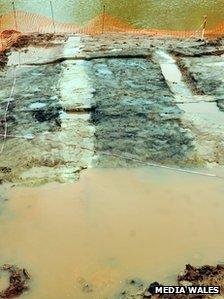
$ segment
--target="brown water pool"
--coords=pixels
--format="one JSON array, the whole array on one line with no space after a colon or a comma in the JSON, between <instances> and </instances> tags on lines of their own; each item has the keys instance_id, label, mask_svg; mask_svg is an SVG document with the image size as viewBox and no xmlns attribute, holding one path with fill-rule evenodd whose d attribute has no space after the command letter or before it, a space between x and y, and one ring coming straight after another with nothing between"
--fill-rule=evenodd
<instances>
[{"instance_id":1,"label":"brown water pool","mask_svg":"<svg viewBox=\"0 0 224 299\"><path fill-rule=\"evenodd\" d=\"M79 182L72 184L51 184L36 188L12 188L8 196L8 200L1 205L0 224L0 256L1 264L6 263L17 264L28 269L32 276L31 290L22 297L29 299L44 299L75 298L82 299L86 298L101 299L111 298L121 290L126 279L137 277L147 282L158 280L164 283L174 283L176 274L183 270L186 263L190 263L195 265L214 264L224 261L224 219L223 215L224 207L224 185L222 179L213 178L181 173L165 170L146 168L134 169L101 169L89 170L83 174ZM5 283L5 279L0 279L1 287Z\"/></svg>"}]
</instances>

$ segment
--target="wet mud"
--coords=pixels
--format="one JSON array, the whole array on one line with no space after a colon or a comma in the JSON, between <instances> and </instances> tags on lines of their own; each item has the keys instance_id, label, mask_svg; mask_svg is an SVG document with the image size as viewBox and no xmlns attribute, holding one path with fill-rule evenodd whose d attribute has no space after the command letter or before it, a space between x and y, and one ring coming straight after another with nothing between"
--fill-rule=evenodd
<instances>
[{"instance_id":1,"label":"wet mud","mask_svg":"<svg viewBox=\"0 0 224 299\"><path fill-rule=\"evenodd\" d=\"M223 92L222 83L223 73L222 69L223 57L213 54L224 49L223 39L208 41L194 40L182 40L129 35L82 36L76 35L69 37L37 34L19 37L17 44L7 53L7 66L1 70L0 79L3 87L0 93L1 100L0 121L0 133L4 140L5 128L5 109L9 103L7 117L7 137L4 151L0 161L2 182L23 182L29 184L39 184L50 181L64 182L77 180L82 170L91 167L123 167L153 163L171 166L192 167L206 166L211 163L223 165L223 154L222 130ZM163 62L155 55L159 51L163 51L173 59L180 71L180 82L169 82L163 71ZM216 109L211 105L213 119L220 119L221 124L203 123L209 119L209 105L207 115L194 113L195 108L191 107L192 103L203 106L203 112L208 101L217 103ZM184 81L190 93L180 95ZM13 91L14 72L16 68L16 83Z\"/></svg>"},{"instance_id":2,"label":"wet mud","mask_svg":"<svg viewBox=\"0 0 224 299\"><path fill-rule=\"evenodd\" d=\"M33 136L44 134L59 130L61 126L60 115L62 108L59 102L58 82L60 73L60 66L53 67L49 66L42 66L44 67L20 68L17 72L16 86L14 90L13 99L9 98L10 96L13 79L15 72L14 68L8 68L6 73L0 74L0 80L5 82L1 90L2 100L0 104L0 116L1 122L0 133L2 137L5 131L4 120L5 109L8 105L7 122L7 134L9 137L5 152L5 161L1 156L1 179L4 181L12 181L17 175L17 171L31 164L33 168L36 164L41 165L41 159L46 167L46 163L43 152L47 145L46 143L32 144ZM18 140L17 136L20 136L22 142L18 144ZM54 167L60 162L54 161ZM18 158L14 159L15 155ZM48 80L45 79L47 75ZM9 99L10 99L9 106L8 103ZM8 97L4 97L6 94ZM43 155L41 156L41 151Z\"/></svg>"},{"instance_id":3,"label":"wet mud","mask_svg":"<svg viewBox=\"0 0 224 299\"><path fill-rule=\"evenodd\" d=\"M183 275L179 275L178 278L178 283L183 286L185 282L189 282L193 285L200 285L204 286L205 285L220 286L221 288L221 295L223 295L224 289L224 280L223 282L224 274L224 265L211 266L207 265L198 268L190 265L186 265L185 273Z\"/></svg>"},{"instance_id":4,"label":"wet mud","mask_svg":"<svg viewBox=\"0 0 224 299\"><path fill-rule=\"evenodd\" d=\"M6 264L1 267L0 268L0 274L3 272L8 272L9 276L9 286L4 290L0 291L0 298L6 298L4 299L10 298L14 298L18 297L24 293L25 292L29 290L29 283L28 283L31 278L27 270L25 269L21 269L14 265L10 265Z\"/></svg>"},{"instance_id":5,"label":"wet mud","mask_svg":"<svg viewBox=\"0 0 224 299\"><path fill-rule=\"evenodd\" d=\"M36 285L28 295L29 299L54 299L58 296L83 299L88 298L184 298L179 296L154 296L152 284L148 288L149 280L163 283L174 283L174 279L166 276L179 272L185 263L204 264L208 262L214 264L223 259L223 244L219 236L223 234L222 199L222 181L208 181L212 179L223 179L223 175L214 174L223 171L224 160L223 55L223 40L208 42L194 40L187 42L131 36L113 37L111 42L108 36L92 37L37 35L20 37L12 49L1 56L0 129L2 147L6 128L5 111L7 106L7 136L4 149L0 157L0 183L18 183L28 185L40 185L50 182L73 182L79 180L82 171L93 167L108 168L74 185L52 185L34 189L16 189L11 197L5 196L1 198L2 235L0 256L4 262L17 258L19 264L28 264L34 273ZM222 265L194 267L187 264L184 274L177 277L176 284L222 285L222 294L224 269ZM14 298L29 289L29 272L15 266L5 265L0 269L9 273L10 285L0 293L0 298ZM195 177L191 174L182 180L179 172L169 173L171 180L164 179L162 169L152 175L132 166L151 164L188 168L201 167L204 177ZM171 75L165 71L171 64L177 72ZM214 176L206 177L207 165ZM198 223L203 224L201 229L196 228ZM187 298L209 298L201 296ZM181 251L182 257L176 258ZM107 170L114 167L118 170Z\"/></svg>"},{"instance_id":6,"label":"wet mud","mask_svg":"<svg viewBox=\"0 0 224 299\"><path fill-rule=\"evenodd\" d=\"M0 52L0 68L3 69L7 64L8 59L7 56L7 51L5 50L4 52Z\"/></svg>"},{"instance_id":7,"label":"wet mud","mask_svg":"<svg viewBox=\"0 0 224 299\"><path fill-rule=\"evenodd\" d=\"M19 36L16 42L12 45L12 49L23 49L29 47L27 46L47 47L51 47L51 46L56 44L55 41L57 41L57 44L65 42L67 38L65 35L62 35L46 33L47 34L33 34L23 35Z\"/></svg>"},{"instance_id":8,"label":"wet mud","mask_svg":"<svg viewBox=\"0 0 224 299\"><path fill-rule=\"evenodd\" d=\"M102 166L126 166L136 164L136 159L143 162L155 161L160 163L177 164L186 164L194 159L192 157L194 153L193 138L191 134L181 123L182 112L174 102L172 93L171 93L161 72L159 64L151 60L133 58L131 59L95 60L92 64L94 71L95 87L96 91L94 96L96 107L92 115L92 119L96 127L95 139L96 137L95 145L98 157L97 165ZM107 152L111 153L111 157L103 153ZM132 162L129 158L133 158Z\"/></svg>"},{"instance_id":9,"label":"wet mud","mask_svg":"<svg viewBox=\"0 0 224 299\"><path fill-rule=\"evenodd\" d=\"M83 172L82 178L74 184L52 184L34 188L16 187L9 189L2 199L1 209L0 244L1 249L0 256L2 263L24 265L32 275L32 283L26 297L30 299L52 299L60 297L87 299L104 298L113 299L140 298L152 282L156 281L164 285L178 285L177 278L186 264L196 265L194 269L188 267L186 273L181 274L180 282L184 284L184 281L206 284L216 283L222 285L223 267L201 267L205 265L215 265L223 263L223 227L223 183L220 179L149 168L129 169L94 169Z\"/></svg>"},{"instance_id":10,"label":"wet mud","mask_svg":"<svg viewBox=\"0 0 224 299\"><path fill-rule=\"evenodd\" d=\"M181 275L178 275L177 280L177 286L216 286L220 287L220 295L224 295L224 266L222 265L213 266L205 265L201 267L195 267L189 264L185 267L185 273ZM149 287L142 295L142 298L149 298L154 299L152 298L171 299L203 299L217 297L217 295L209 295L199 294L195 295L179 294L165 294L155 295L155 287L161 286L163 285L157 282L153 282Z\"/></svg>"},{"instance_id":11,"label":"wet mud","mask_svg":"<svg viewBox=\"0 0 224 299\"><path fill-rule=\"evenodd\" d=\"M223 69L224 63L224 59L222 55L216 57L209 55L199 58L196 57L192 58L184 58L180 61L187 71L190 77L193 80L199 94L205 94L213 96L217 102L220 108L223 109L224 95L224 90L223 79L224 73ZM209 69L212 73L212 76L209 75Z\"/></svg>"}]
</instances>

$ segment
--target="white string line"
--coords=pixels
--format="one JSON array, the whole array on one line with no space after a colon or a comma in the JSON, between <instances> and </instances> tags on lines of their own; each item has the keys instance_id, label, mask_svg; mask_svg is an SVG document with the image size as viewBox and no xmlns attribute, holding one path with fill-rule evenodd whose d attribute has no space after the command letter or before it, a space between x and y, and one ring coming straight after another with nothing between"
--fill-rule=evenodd
<instances>
[{"instance_id":1,"label":"white string line","mask_svg":"<svg viewBox=\"0 0 224 299\"><path fill-rule=\"evenodd\" d=\"M6 107L4 115L4 128L3 143L1 147L0 154L0 156L3 152L5 147L7 137L8 127L7 116L10 104L13 97L16 83L17 78L16 75L16 68L18 67L14 66L13 77L13 84L11 90L10 96L8 101Z\"/></svg>"},{"instance_id":2,"label":"white string line","mask_svg":"<svg viewBox=\"0 0 224 299\"><path fill-rule=\"evenodd\" d=\"M184 169L180 168L171 167L159 164L153 163L148 163L135 158L127 157L107 152L100 152L104 155L105 155L122 158L123 159L135 161L149 166L167 169L181 172L199 175L206 176L210 177L223 178L215 174L212 174L194 171ZM11 91L10 97L6 107L4 118L5 127L4 140L1 149L0 153L1 155L4 149L7 137L8 127L7 119L7 115L10 103L14 93L16 82L17 77L16 76L16 66L15 65L14 70L14 74L13 85ZM19 136L8 135L8 137L15 138L33 139L34 137ZM93 151L92 149L84 148L87 150ZM20 66L20 55L19 58L19 62L18 66Z\"/></svg>"},{"instance_id":3,"label":"white string line","mask_svg":"<svg viewBox=\"0 0 224 299\"><path fill-rule=\"evenodd\" d=\"M206 173L189 170L185 169L167 166L155 163L150 163L142 161L140 159L129 157L124 156L107 152L100 152L101 154L106 155L113 157L118 157L122 159L134 161L148 166L166 169L180 172L198 175L210 177L219 178L223 179L223 177L221 177L215 174ZM41 136L32 136L26 137L28 136L13 135L9 135L7 136L7 112L9 107L10 101L9 99L7 106L6 113L6 122L4 138L4 142L5 142L7 137L15 138L21 138L29 140L31 140L35 138L40 138ZM13 86L11 92L11 99L14 92L16 81L16 75L14 78ZM77 146L84 150L87 150L93 152L95 151L93 149L85 148L78 146ZM51 138L47 138L45 139L50 139L51 141ZM19 61L19 65L20 67L20 63ZM47 47L47 46L48 45L44 46Z\"/></svg>"},{"instance_id":4,"label":"white string line","mask_svg":"<svg viewBox=\"0 0 224 299\"><path fill-rule=\"evenodd\" d=\"M23 135L25 136L19 135L11 135L7 134L7 138L14 138L25 139L29 140L34 139L34 136L29 136ZM4 137L5 135L4 134L0 134L0 137Z\"/></svg>"},{"instance_id":5,"label":"white string line","mask_svg":"<svg viewBox=\"0 0 224 299\"><path fill-rule=\"evenodd\" d=\"M14 65L13 78L13 83L10 95L10 97L7 103L4 115L4 135L0 134L1 137L3 137L3 143L1 147L0 154L0 155L3 153L5 146L7 138L7 137L16 138L32 139L32 138L24 136L16 135L7 135L8 130L8 126L7 117L10 104L14 94L16 82L17 81L16 70L19 67L21 67L21 63L20 52L18 52L19 55L18 64ZM47 45L43 48L45 48L49 45L45 44Z\"/></svg>"},{"instance_id":6,"label":"white string line","mask_svg":"<svg viewBox=\"0 0 224 299\"><path fill-rule=\"evenodd\" d=\"M102 153L104 155L112 156L124 159L129 160L135 161L145 165L153 167L166 169L176 171L181 172L198 175L211 177L224 179L224 178L215 174L201 172L179 168L168 166L163 165L155 163L147 162L142 161L136 158L129 157L123 156L116 154L112 154L108 152L99 152Z\"/></svg>"},{"instance_id":7,"label":"white string line","mask_svg":"<svg viewBox=\"0 0 224 299\"><path fill-rule=\"evenodd\" d=\"M145 165L158 168L161 168L174 171L191 174L215 178L224 179L223 177L219 176L216 174L214 174L202 172L184 169L182 168L168 166L156 163L143 161L137 158L130 157L124 156L118 154L114 154L109 152L100 151L99 154L115 157L123 159L137 162L142 164ZM76 147L81 149L82 150L87 150L93 152L95 152L95 150L87 147L83 147L79 145L76 146ZM49 140L51 140L53 139L46 136L47 138L45 139ZM36 138L40 138L42 136L36 136Z\"/></svg>"},{"instance_id":8,"label":"white string line","mask_svg":"<svg viewBox=\"0 0 224 299\"><path fill-rule=\"evenodd\" d=\"M142 164L145 165L158 168L161 168L174 171L191 174L209 177L224 179L224 178L215 174L208 173L190 170L185 169L181 168L168 166L156 163L143 161L137 158L130 157L124 156L118 154L114 154L109 152L100 151L99 154L120 158L124 160L128 160L137 162ZM76 147L81 149L82 150L87 150L93 152L95 152L95 150L87 147L83 147L79 145L76 146ZM53 139L46 136L47 138L46 137L47 140L51 140ZM36 138L40 138L42 136L36 136Z\"/></svg>"},{"instance_id":9,"label":"white string line","mask_svg":"<svg viewBox=\"0 0 224 299\"><path fill-rule=\"evenodd\" d=\"M215 174L201 172L174 167L164 165L150 162L143 161L137 158L129 157L111 153L109 152L100 151L99 154L115 157L127 160L133 161L149 166L159 168L186 173L197 175L205 176L210 177L224 179L224 178ZM7 135L7 137L12 138L20 138L30 140L41 138L43 137L41 136L29 136L11 135ZM82 150L87 150L93 152L96 150L85 147L83 147L79 145L76 146L76 147L81 149ZM52 140L54 139L47 137L49 136L45 136L46 138L46 140Z\"/></svg>"},{"instance_id":10,"label":"white string line","mask_svg":"<svg viewBox=\"0 0 224 299\"><path fill-rule=\"evenodd\" d=\"M20 51L18 51L19 57L18 62L19 63L14 65L13 79L13 83L10 95L10 97L7 103L4 115L4 120L3 118L4 124L4 134L0 134L0 137L3 137L3 143L1 147L0 154L1 156L4 150L7 138L7 137L14 138L21 138L29 140L34 138L18 135L7 135L8 131L8 126L7 117L10 104L14 94L16 82L17 81L16 70L19 67L21 67L21 62ZM47 42L44 48L45 48L48 46Z\"/></svg>"}]
</instances>

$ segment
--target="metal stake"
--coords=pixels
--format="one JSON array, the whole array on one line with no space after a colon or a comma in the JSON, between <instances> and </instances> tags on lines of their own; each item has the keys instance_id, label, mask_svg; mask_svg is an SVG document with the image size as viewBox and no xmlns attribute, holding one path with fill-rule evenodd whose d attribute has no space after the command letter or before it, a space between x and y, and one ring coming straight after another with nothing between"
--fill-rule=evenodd
<instances>
[{"instance_id":1,"label":"metal stake","mask_svg":"<svg viewBox=\"0 0 224 299\"><path fill-rule=\"evenodd\" d=\"M103 9L102 22L102 35L104 33L105 23L106 9L106 5L103 5Z\"/></svg>"},{"instance_id":2,"label":"metal stake","mask_svg":"<svg viewBox=\"0 0 224 299\"><path fill-rule=\"evenodd\" d=\"M1 49L3 52L3 38L1 32L2 34L2 26L3 22L2 21L3 15L0 15L0 31L1 39L0 37L1 43Z\"/></svg>"},{"instance_id":3,"label":"metal stake","mask_svg":"<svg viewBox=\"0 0 224 299\"><path fill-rule=\"evenodd\" d=\"M55 17L54 16L53 4L51 0L50 1L51 13L53 22L54 34L56 33Z\"/></svg>"},{"instance_id":4,"label":"metal stake","mask_svg":"<svg viewBox=\"0 0 224 299\"><path fill-rule=\"evenodd\" d=\"M12 4L14 17L15 27L18 32L18 26L16 12L15 2L13 0Z\"/></svg>"},{"instance_id":5,"label":"metal stake","mask_svg":"<svg viewBox=\"0 0 224 299\"><path fill-rule=\"evenodd\" d=\"M204 39L206 27L208 18L206 17L208 16L204 16L203 26L202 29L202 33L201 38Z\"/></svg>"}]
</instances>

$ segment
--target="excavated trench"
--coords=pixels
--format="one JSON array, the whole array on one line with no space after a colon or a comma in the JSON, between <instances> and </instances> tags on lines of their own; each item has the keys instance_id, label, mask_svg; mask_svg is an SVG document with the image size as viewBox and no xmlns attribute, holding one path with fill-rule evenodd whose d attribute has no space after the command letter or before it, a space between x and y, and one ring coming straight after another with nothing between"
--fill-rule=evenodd
<instances>
[{"instance_id":1,"label":"excavated trench","mask_svg":"<svg viewBox=\"0 0 224 299\"><path fill-rule=\"evenodd\" d=\"M55 41L51 38L47 47L42 36L36 36L33 40L22 37L8 54L8 64L1 72L1 133L4 137L4 108L9 104L7 118L7 140L0 164L2 181L19 182L30 184L37 184L53 181L67 182L77 180L81 170L94 166L107 167L142 165L153 162L166 165L199 166L206 162L222 162L221 158L217 160L217 152L208 158L201 152L202 142L194 123L188 115L188 107L191 102L202 106L207 97L196 97L188 84L183 83L186 76L178 68L174 59L163 51L179 53L178 65L200 58L183 58L179 55L186 55L186 45L182 42L175 47L172 43L178 43L168 40L164 45L159 38L146 43L145 38L133 37L127 38L123 36L119 42L115 36L112 44L107 44L104 36L100 48L93 38L83 38L76 36L67 39L61 36L57 37ZM188 45L190 54L207 53L223 49L222 43L202 45L193 41ZM222 75L221 69L215 78L210 78L211 85L219 81ZM11 100L10 97L15 69L16 71L16 83ZM222 87L216 92L221 94L215 100L222 106ZM213 57L221 67L222 57ZM186 71L192 76L190 66L185 64ZM199 83L195 83L200 90L203 84L203 77ZM38 38L40 38L40 46L36 47ZM204 94L212 95L205 90ZM217 129L213 125L215 135Z\"/></svg>"},{"instance_id":2,"label":"excavated trench","mask_svg":"<svg viewBox=\"0 0 224 299\"><path fill-rule=\"evenodd\" d=\"M205 265L223 263L223 217L222 213L223 199L224 116L223 109L223 57L210 54L223 50L224 42L179 41L130 36L110 36L94 37L72 36L68 38L56 37L47 47L41 36L15 47L5 55L0 75L0 134L4 136L5 132L4 114L7 106L7 136L0 159L0 178L1 182L0 211L1 220L0 259L17 279L8 287L4 275L0 277L1 291L13 292L22 286L20 294L28 289L27 298L33 299L78 298L107 298L112 299L147 298L151 289L148 284L156 280L163 284L177 284L174 275L184 269L184 264ZM184 276L178 276L178 284L181 279L191 283L223 284L223 266L196 268L188 265ZM31 273L32 281L28 283L27 272ZM16 183L30 186L17 188ZM160 166L156 169L147 167L148 165ZM172 170L159 168L171 166ZM178 173L187 169L190 173ZM72 183L62 185L55 182ZM22 267L11 266L16 264Z\"/></svg>"},{"instance_id":3,"label":"excavated trench","mask_svg":"<svg viewBox=\"0 0 224 299\"><path fill-rule=\"evenodd\" d=\"M96 133L91 135L95 154L94 165L103 166L125 166L139 164L136 160L143 164L152 161L161 163L178 164L194 163L194 154L193 137L188 129L184 128L181 122L182 112L173 101L173 97L162 75L159 64L148 59L139 58L127 59L122 58L116 59L105 58L84 61L57 63L52 65L24 66L17 70L17 80L13 98L10 102L7 118L8 122L8 136L28 136L32 140L19 141L12 138L7 141L5 153L7 157L1 166L9 168L8 177L17 176L17 167L35 167L42 168L59 167L64 164L75 168L77 162L72 156L75 152L67 143L68 137L64 133L64 129L72 130L72 120L77 128L77 121L83 130L87 130L81 123L80 119L87 123ZM10 93L13 69L9 68L2 78L4 82L2 96ZM76 146L94 151L88 144L88 135L85 141L79 131L75 130L78 136L69 141ZM67 161L57 142L64 143L68 156ZM71 88L78 90L74 95L74 103L70 97ZM78 76L82 75L82 79L77 78L75 83L71 80L74 75ZM1 104L2 113L7 102L7 97ZM87 167L85 161L80 165L80 169ZM28 171L22 179L32 175ZM28 147L24 157L24 145ZM4 135L4 125L0 134ZM11 158L17 155L16 162ZM81 138L84 144L80 145ZM66 127L63 125L67 119ZM109 152L111 156L104 154ZM115 155L121 157L115 159Z\"/></svg>"}]
</instances>

